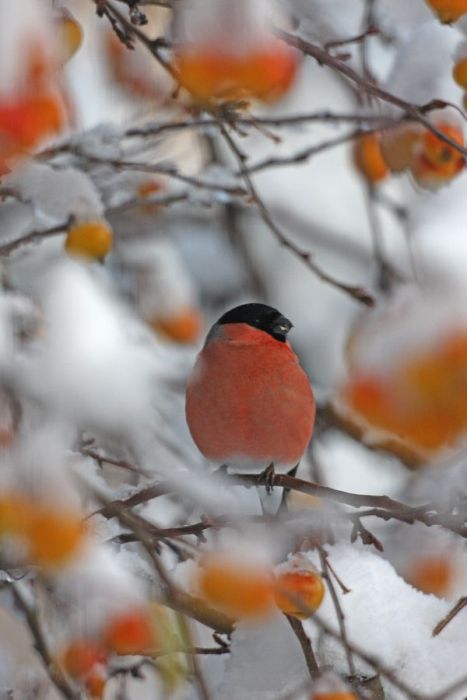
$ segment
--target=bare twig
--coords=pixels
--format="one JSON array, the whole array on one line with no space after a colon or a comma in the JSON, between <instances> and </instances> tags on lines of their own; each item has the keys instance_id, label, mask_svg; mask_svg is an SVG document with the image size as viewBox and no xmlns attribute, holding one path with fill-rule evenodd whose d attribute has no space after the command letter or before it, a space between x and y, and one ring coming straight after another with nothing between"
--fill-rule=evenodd
<instances>
[{"instance_id":1,"label":"bare twig","mask_svg":"<svg viewBox=\"0 0 467 700\"><path fill-rule=\"evenodd\" d=\"M300 620L293 616L289 615L285 615L291 627L299 642L302 649L310 676L312 680L316 679L319 675L320 671L313 649L311 641L307 635Z\"/></svg>"},{"instance_id":2,"label":"bare twig","mask_svg":"<svg viewBox=\"0 0 467 700\"><path fill-rule=\"evenodd\" d=\"M31 606L23 589L23 584L19 582L10 581L10 587L17 605L25 615L26 621L33 637L35 647L42 660L44 666L52 683L61 694L61 695L69 700L79 700L80 696L73 688L52 658L44 633L40 624L36 609Z\"/></svg>"},{"instance_id":3,"label":"bare twig","mask_svg":"<svg viewBox=\"0 0 467 700\"><path fill-rule=\"evenodd\" d=\"M399 679L395 672L382 661L376 657L368 653L359 646L347 640L349 650L357 657L365 663L371 666L377 673L385 678L399 690L405 694L411 700L430 700L430 696L418 692ZM342 643L341 635L319 617L316 613L313 617L313 621L321 630L334 639Z\"/></svg>"},{"instance_id":4,"label":"bare twig","mask_svg":"<svg viewBox=\"0 0 467 700\"><path fill-rule=\"evenodd\" d=\"M467 150L432 124L425 115L431 111L444 108L448 106L455 106L442 100L435 99L424 105L413 104L381 88L366 78L359 75L354 69L338 58L333 56L324 49L284 30L276 29L275 34L285 42L312 57L321 65L325 65L348 79L362 90L375 97L402 110L404 116L409 117L421 124L433 133L442 141L451 146L467 158Z\"/></svg>"},{"instance_id":5,"label":"bare twig","mask_svg":"<svg viewBox=\"0 0 467 700\"><path fill-rule=\"evenodd\" d=\"M338 48L349 45L354 44L358 44L363 43L366 38L379 33L379 31L376 27L372 26L368 26L365 30L356 36L341 40L331 41L327 42L323 47L328 51L334 48Z\"/></svg>"},{"instance_id":6,"label":"bare twig","mask_svg":"<svg viewBox=\"0 0 467 700\"><path fill-rule=\"evenodd\" d=\"M230 135L225 127L222 124L221 131L232 152L238 161L241 173L253 199L264 222L280 244L290 250L322 281L327 283L345 293L355 300L367 306L372 306L374 302L373 298L362 288L342 283L332 277L324 271L315 263L311 254L303 250L297 245L288 239L272 218L262 199L259 195L253 182L249 170L245 166L243 155Z\"/></svg>"},{"instance_id":7,"label":"bare twig","mask_svg":"<svg viewBox=\"0 0 467 700\"><path fill-rule=\"evenodd\" d=\"M345 617L337 595L331 575L330 576L331 571L328 560L328 555L326 551L322 546L318 546L318 552L320 559L322 570L321 572L322 576L326 582L329 590L336 614L340 631L341 638L345 652L350 675L355 677L356 671L353 659L352 653L349 646L345 624Z\"/></svg>"},{"instance_id":8,"label":"bare twig","mask_svg":"<svg viewBox=\"0 0 467 700\"><path fill-rule=\"evenodd\" d=\"M465 596L460 598L457 602L445 617L437 623L432 632L432 636L436 636L440 634L445 628L464 607L467 606L467 596Z\"/></svg>"},{"instance_id":9,"label":"bare twig","mask_svg":"<svg viewBox=\"0 0 467 700\"><path fill-rule=\"evenodd\" d=\"M26 234L20 238L1 245L0 246L0 256L7 256L18 248L29 243L34 243L49 237L62 234L66 231L69 225L70 221L68 220L54 226L44 229L36 229Z\"/></svg>"}]
</instances>

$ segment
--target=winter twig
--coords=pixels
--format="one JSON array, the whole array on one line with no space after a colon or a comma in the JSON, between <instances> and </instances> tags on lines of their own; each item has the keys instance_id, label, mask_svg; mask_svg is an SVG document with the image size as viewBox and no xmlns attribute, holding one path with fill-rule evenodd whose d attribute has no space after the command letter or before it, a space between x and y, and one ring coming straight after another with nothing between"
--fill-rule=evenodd
<instances>
[{"instance_id":1,"label":"winter twig","mask_svg":"<svg viewBox=\"0 0 467 700\"><path fill-rule=\"evenodd\" d=\"M467 606L467 596L461 597L444 618L438 622L433 629L432 636L436 636L440 634L445 628L464 607Z\"/></svg>"}]
</instances>

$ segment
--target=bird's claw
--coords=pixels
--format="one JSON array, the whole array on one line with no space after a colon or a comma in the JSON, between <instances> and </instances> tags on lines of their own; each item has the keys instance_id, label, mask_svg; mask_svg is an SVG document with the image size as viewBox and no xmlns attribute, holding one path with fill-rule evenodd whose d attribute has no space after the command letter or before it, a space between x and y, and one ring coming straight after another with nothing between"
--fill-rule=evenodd
<instances>
[{"instance_id":1,"label":"bird's claw","mask_svg":"<svg viewBox=\"0 0 467 700\"><path fill-rule=\"evenodd\" d=\"M265 486L266 492L268 495L273 491L274 485L275 475L274 464L270 463L264 470L264 471L260 473L258 480L260 484Z\"/></svg>"}]
</instances>

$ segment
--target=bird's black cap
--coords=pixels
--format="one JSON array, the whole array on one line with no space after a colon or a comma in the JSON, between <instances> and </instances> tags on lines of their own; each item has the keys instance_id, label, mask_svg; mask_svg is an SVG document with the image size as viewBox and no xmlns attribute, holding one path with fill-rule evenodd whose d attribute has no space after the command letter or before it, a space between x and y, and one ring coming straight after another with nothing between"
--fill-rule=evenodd
<instances>
[{"instance_id":1,"label":"bird's black cap","mask_svg":"<svg viewBox=\"0 0 467 700\"><path fill-rule=\"evenodd\" d=\"M280 342L285 342L287 334L294 325L276 309L267 305L258 303L248 303L236 307L227 312L218 320L216 325L221 325L233 323L244 323L267 333Z\"/></svg>"}]
</instances>

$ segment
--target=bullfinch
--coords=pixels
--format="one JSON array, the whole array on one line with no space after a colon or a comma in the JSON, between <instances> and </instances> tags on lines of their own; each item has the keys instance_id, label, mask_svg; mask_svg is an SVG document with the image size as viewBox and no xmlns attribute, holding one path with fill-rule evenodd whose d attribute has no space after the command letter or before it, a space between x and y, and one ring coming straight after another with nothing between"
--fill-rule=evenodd
<instances>
[{"instance_id":1,"label":"bullfinch","mask_svg":"<svg viewBox=\"0 0 467 700\"><path fill-rule=\"evenodd\" d=\"M186 418L193 439L202 454L211 461L228 467L230 471L249 471L260 472L272 464L275 471L285 473L297 466L305 451L312 435L315 416L315 403L309 381L287 339L292 323L274 308L260 303L249 303L235 307L223 315L211 328L188 381L186 393Z\"/></svg>"}]
</instances>

